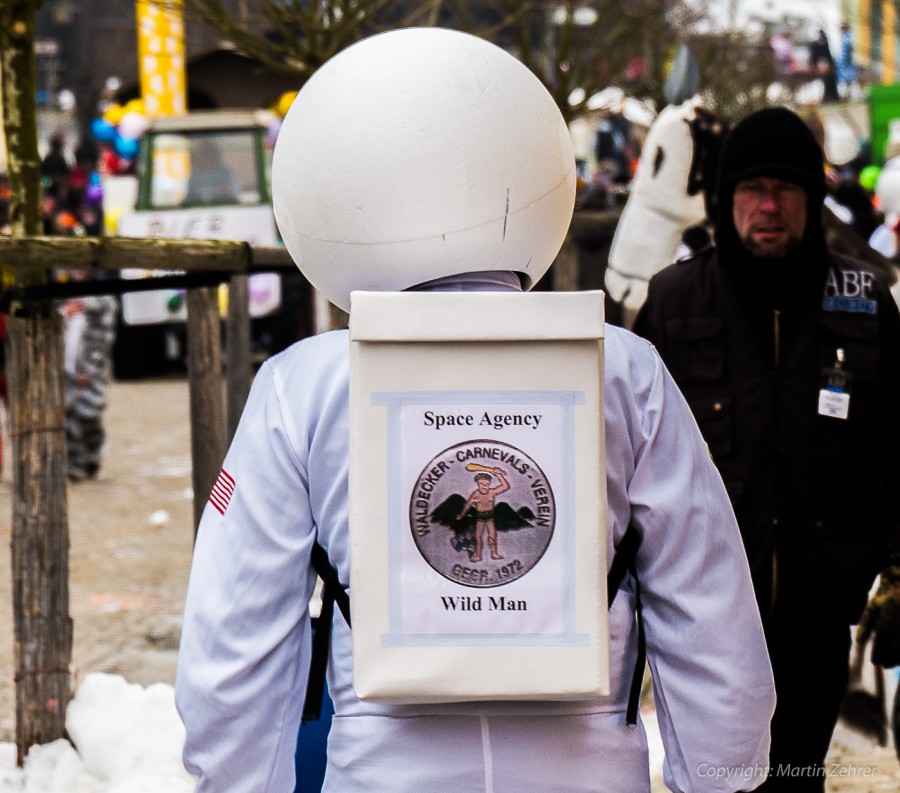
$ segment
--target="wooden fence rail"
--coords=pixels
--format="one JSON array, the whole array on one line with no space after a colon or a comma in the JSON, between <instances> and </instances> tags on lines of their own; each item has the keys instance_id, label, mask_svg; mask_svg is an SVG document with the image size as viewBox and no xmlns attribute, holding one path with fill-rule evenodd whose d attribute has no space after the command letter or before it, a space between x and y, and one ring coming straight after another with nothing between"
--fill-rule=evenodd
<instances>
[{"instance_id":1,"label":"wooden fence rail","mask_svg":"<svg viewBox=\"0 0 900 793\"><path fill-rule=\"evenodd\" d=\"M277 246L252 246L244 241L163 239L155 238L38 236L16 238L0 236L0 265L20 271L33 270L44 272L49 268L119 270L126 268L134 268L150 270L221 271L236 273L294 267L293 262L285 248Z\"/></svg>"}]
</instances>

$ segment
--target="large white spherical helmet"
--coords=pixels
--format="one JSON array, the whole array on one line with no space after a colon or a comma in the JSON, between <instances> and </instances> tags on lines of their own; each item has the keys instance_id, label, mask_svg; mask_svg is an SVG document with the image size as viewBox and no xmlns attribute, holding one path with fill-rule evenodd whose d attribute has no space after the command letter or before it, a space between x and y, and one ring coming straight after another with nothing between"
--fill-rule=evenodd
<instances>
[{"instance_id":1,"label":"large white spherical helmet","mask_svg":"<svg viewBox=\"0 0 900 793\"><path fill-rule=\"evenodd\" d=\"M349 311L351 290L397 291L438 278L464 273L494 270L519 272L528 289L547 271L565 239L574 203L575 166L570 135L558 108L539 80L519 61L496 46L471 35L439 28L409 28L376 35L344 50L319 68L294 99L279 132L273 158L273 201L276 220L287 249L308 280L337 306Z\"/></svg>"}]
</instances>

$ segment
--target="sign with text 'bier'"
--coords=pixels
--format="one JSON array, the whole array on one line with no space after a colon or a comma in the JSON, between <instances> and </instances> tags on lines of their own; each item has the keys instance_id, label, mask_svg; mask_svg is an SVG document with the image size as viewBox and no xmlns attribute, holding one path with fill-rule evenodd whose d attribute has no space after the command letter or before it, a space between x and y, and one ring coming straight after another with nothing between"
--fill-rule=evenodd
<instances>
[{"instance_id":1,"label":"sign with text 'bier'","mask_svg":"<svg viewBox=\"0 0 900 793\"><path fill-rule=\"evenodd\" d=\"M361 698L388 702L577 699L608 694L608 638L605 583L606 515L603 440L603 293L353 293L351 312L351 436L350 509L354 687Z\"/></svg>"}]
</instances>

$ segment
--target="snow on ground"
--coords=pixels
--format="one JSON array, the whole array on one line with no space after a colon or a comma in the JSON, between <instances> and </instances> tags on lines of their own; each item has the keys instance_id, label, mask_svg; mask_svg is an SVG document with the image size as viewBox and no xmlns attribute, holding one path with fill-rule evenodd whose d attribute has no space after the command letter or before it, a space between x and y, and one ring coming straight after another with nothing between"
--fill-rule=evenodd
<instances>
[{"instance_id":1,"label":"snow on ground","mask_svg":"<svg viewBox=\"0 0 900 793\"><path fill-rule=\"evenodd\" d=\"M16 753L14 744L0 744L0 793L173 793L192 793L196 781L182 767L181 752L184 741L184 729L175 709L173 687L160 683L145 687L129 683L121 676L94 673L85 677L67 711L66 726L73 743L63 740L31 748L22 769L16 767Z\"/></svg>"},{"instance_id":2,"label":"snow on ground","mask_svg":"<svg viewBox=\"0 0 900 793\"><path fill-rule=\"evenodd\" d=\"M181 755L185 733L174 704L174 691L171 685L159 683L146 687L128 682L119 675L91 673L83 680L67 710L66 726L73 743L63 740L30 749L23 769L16 766L15 744L0 743L0 793L192 793L195 780L182 766ZM654 712L648 711L642 714L647 733L651 759L651 776L656 784L661 783L663 752Z\"/></svg>"},{"instance_id":3,"label":"snow on ground","mask_svg":"<svg viewBox=\"0 0 900 793\"><path fill-rule=\"evenodd\" d=\"M0 793L192 793L196 780L183 769L181 755L185 733L175 707L173 687L163 682L145 687L129 682L119 675L92 673L85 677L67 711L66 727L73 743L63 740L30 749L23 768L17 768L15 745L0 742ZM870 765L881 774L867 786L829 784L828 790L836 793L867 792L896 790L897 778L892 770L896 764L891 749L874 749L870 742L840 726L829 759L845 765ZM646 708L641 713L649 748L652 791L666 791L662 776L664 752L654 709Z\"/></svg>"}]
</instances>

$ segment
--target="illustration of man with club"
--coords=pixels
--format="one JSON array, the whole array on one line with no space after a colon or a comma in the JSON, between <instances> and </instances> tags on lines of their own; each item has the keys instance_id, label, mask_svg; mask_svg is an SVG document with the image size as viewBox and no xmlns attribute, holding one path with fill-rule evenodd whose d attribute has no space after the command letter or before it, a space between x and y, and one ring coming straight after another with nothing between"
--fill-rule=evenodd
<instances>
[{"instance_id":1,"label":"illustration of man with club","mask_svg":"<svg viewBox=\"0 0 900 793\"><path fill-rule=\"evenodd\" d=\"M509 489L510 485L502 469L471 464L466 467L470 470L478 470L474 477L476 489L469 497L456 520L461 520L471 507L475 507L475 528L476 546L475 555L471 558L472 562L482 561L483 549L483 536L486 530L491 559L498 560L504 557L498 552L494 516L495 497ZM495 487L491 488L492 474L497 476L500 484Z\"/></svg>"}]
</instances>

